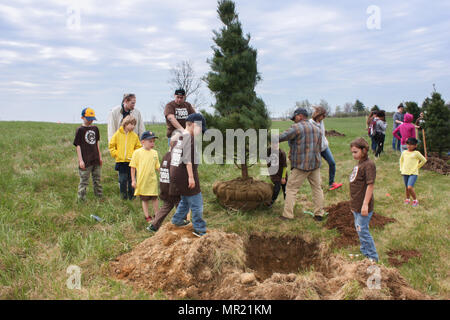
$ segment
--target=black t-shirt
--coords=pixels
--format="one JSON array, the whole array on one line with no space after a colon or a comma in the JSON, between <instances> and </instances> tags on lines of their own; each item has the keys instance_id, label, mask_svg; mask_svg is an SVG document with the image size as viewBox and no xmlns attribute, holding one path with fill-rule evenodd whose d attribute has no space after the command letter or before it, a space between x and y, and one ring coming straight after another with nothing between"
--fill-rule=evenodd
<instances>
[{"instance_id":1,"label":"black t-shirt","mask_svg":"<svg viewBox=\"0 0 450 320\"><path fill-rule=\"evenodd\" d=\"M201 192L198 174L198 164L194 164L195 154L195 149L194 138L188 133L182 135L172 149L170 169L170 194L172 195L176 194L175 188L178 189L179 194L185 196L191 196L196 195ZM192 163L192 167L195 186L192 190L188 188L188 175L186 163Z\"/></svg>"},{"instance_id":2,"label":"black t-shirt","mask_svg":"<svg viewBox=\"0 0 450 320\"><path fill-rule=\"evenodd\" d=\"M80 126L76 131L75 138L73 144L76 146L80 146L82 157L86 167L93 165L100 165L100 156L98 150L97 144L100 139L99 129L95 126Z\"/></svg>"},{"instance_id":3,"label":"black t-shirt","mask_svg":"<svg viewBox=\"0 0 450 320\"><path fill-rule=\"evenodd\" d=\"M287 167L287 163L286 154L283 150L279 149L277 151L279 152L274 152L273 155L270 147L267 152L269 156L267 160L267 166L271 168L272 162L276 162L277 157L278 159L278 170L275 175L270 175L270 178L272 182L281 182L283 169ZM286 173L286 179L287 177L287 171Z\"/></svg>"}]
</instances>

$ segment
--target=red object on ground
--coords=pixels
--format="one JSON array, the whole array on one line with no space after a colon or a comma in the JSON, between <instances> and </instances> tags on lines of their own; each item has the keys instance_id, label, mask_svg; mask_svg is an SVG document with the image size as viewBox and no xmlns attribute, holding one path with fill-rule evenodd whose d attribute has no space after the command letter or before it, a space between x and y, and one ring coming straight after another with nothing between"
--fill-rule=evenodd
<instances>
[{"instance_id":1,"label":"red object on ground","mask_svg":"<svg viewBox=\"0 0 450 320\"><path fill-rule=\"evenodd\" d=\"M334 182L329 189L330 191L333 190L340 188L343 184L341 183L336 183Z\"/></svg>"}]
</instances>

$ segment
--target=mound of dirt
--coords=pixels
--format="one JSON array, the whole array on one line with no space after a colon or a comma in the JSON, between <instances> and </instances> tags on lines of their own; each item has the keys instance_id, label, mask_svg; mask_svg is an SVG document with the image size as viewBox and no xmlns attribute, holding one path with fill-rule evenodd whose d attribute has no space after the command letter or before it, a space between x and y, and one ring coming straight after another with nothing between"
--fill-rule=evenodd
<instances>
[{"instance_id":1,"label":"mound of dirt","mask_svg":"<svg viewBox=\"0 0 450 320\"><path fill-rule=\"evenodd\" d=\"M230 234L215 230L208 230L207 234L199 239L193 236L189 227L178 228L166 223L155 235L138 245L134 250L119 257L110 265L112 276L136 287L152 294L160 290L170 299L345 299L426 299L426 296L409 287L397 270L378 265L381 277L381 289L369 289L373 267L368 260L356 262L350 262L339 256L330 254L328 248L313 241L307 240L301 237L287 236L278 238L268 235L254 234L244 238L234 234Z\"/></svg>"},{"instance_id":2,"label":"mound of dirt","mask_svg":"<svg viewBox=\"0 0 450 320\"><path fill-rule=\"evenodd\" d=\"M333 246L338 248L342 247L351 246L359 244L359 238L355 229L353 212L351 212L350 205L350 201L341 202L324 209L329 213L325 227L329 229L333 229L336 228L341 235L333 241ZM380 215L374 212L370 222L369 227L381 228L388 223L396 222L395 219Z\"/></svg>"},{"instance_id":3,"label":"mound of dirt","mask_svg":"<svg viewBox=\"0 0 450 320\"><path fill-rule=\"evenodd\" d=\"M446 159L441 159L437 157L428 157L427 159L427 163L421 168L427 170L428 170L436 172L440 174L447 175L450 173L450 165Z\"/></svg>"},{"instance_id":4,"label":"mound of dirt","mask_svg":"<svg viewBox=\"0 0 450 320\"><path fill-rule=\"evenodd\" d=\"M397 267L401 266L402 264L406 263L412 258L417 257L421 257L421 253L416 250L391 250L387 253L389 257L388 260L391 265Z\"/></svg>"},{"instance_id":5,"label":"mound of dirt","mask_svg":"<svg viewBox=\"0 0 450 320\"><path fill-rule=\"evenodd\" d=\"M340 133L334 130L329 130L331 131L325 130L325 135L328 136L332 136L345 137L345 134Z\"/></svg>"},{"instance_id":6,"label":"mound of dirt","mask_svg":"<svg viewBox=\"0 0 450 320\"><path fill-rule=\"evenodd\" d=\"M219 203L225 207L237 210L252 210L257 208L263 204L270 202L273 190L273 185L268 183L251 178L246 179L240 178L239 178L228 181L216 181L213 185L213 191L219 201Z\"/></svg>"}]
</instances>

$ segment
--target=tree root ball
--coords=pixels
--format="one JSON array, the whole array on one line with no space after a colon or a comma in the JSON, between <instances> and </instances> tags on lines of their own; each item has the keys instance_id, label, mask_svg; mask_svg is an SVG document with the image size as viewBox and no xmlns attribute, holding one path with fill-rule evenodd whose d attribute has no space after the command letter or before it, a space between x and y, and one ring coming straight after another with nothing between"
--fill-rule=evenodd
<instances>
[{"instance_id":1,"label":"tree root ball","mask_svg":"<svg viewBox=\"0 0 450 320\"><path fill-rule=\"evenodd\" d=\"M213 191L219 201L219 203L225 207L237 210L253 210L266 203L270 203L273 191L273 186L272 184L250 178L245 179L243 178L238 178L228 181L216 181L213 185Z\"/></svg>"}]
</instances>

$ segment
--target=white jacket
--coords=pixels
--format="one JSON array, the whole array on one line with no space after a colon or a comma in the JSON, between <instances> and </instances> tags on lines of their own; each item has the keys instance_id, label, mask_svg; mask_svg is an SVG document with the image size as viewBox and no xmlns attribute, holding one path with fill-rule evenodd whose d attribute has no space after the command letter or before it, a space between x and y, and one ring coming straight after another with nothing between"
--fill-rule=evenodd
<instances>
[{"instance_id":1,"label":"white jacket","mask_svg":"<svg viewBox=\"0 0 450 320\"><path fill-rule=\"evenodd\" d=\"M319 123L313 120L314 119L309 119L310 123L314 125L318 128L319 128L322 134L322 143L321 150L322 152L326 150L327 149L329 145L328 141L326 137L325 131L324 122L322 121Z\"/></svg>"},{"instance_id":2,"label":"white jacket","mask_svg":"<svg viewBox=\"0 0 450 320\"><path fill-rule=\"evenodd\" d=\"M113 108L110 112L108 116L108 143L112 137L115 133L120 127L123 119L123 115L121 111L123 107L119 105ZM140 111L135 108L134 110L131 110L130 115L134 116L137 122L134 131L138 136L140 140L142 134L145 130L145 126Z\"/></svg>"}]
</instances>

